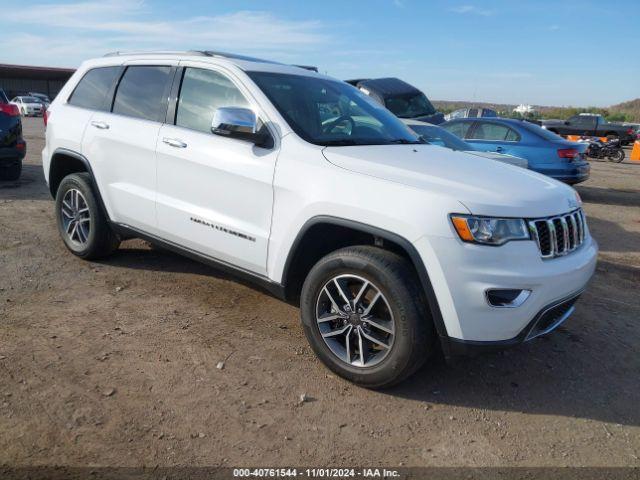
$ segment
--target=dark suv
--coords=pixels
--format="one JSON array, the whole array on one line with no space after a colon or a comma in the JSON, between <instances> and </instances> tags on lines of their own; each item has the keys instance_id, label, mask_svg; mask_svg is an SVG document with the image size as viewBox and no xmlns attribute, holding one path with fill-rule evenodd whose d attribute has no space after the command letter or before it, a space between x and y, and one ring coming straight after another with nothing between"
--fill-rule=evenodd
<instances>
[{"instance_id":1,"label":"dark suv","mask_svg":"<svg viewBox=\"0 0 640 480\"><path fill-rule=\"evenodd\" d=\"M21 174L22 166L22 161L26 152L26 143L22 136L22 127L20 113L18 107L10 103L4 91L0 88L0 180L17 180Z\"/></svg>"}]
</instances>

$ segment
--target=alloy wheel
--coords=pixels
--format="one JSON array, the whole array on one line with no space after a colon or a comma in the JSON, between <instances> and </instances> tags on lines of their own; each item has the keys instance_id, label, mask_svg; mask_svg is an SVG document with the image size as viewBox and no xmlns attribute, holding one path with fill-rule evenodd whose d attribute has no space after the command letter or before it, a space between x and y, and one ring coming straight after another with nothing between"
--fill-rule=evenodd
<instances>
[{"instance_id":1,"label":"alloy wheel","mask_svg":"<svg viewBox=\"0 0 640 480\"><path fill-rule=\"evenodd\" d=\"M88 241L91 227L91 215L85 198L79 190L75 189L69 189L65 194L63 198L61 207L63 231L72 244L80 247L84 247Z\"/></svg>"},{"instance_id":2,"label":"alloy wheel","mask_svg":"<svg viewBox=\"0 0 640 480\"><path fill-rule=\"evenodd\" d=\"M353 274L344 274L333 277L322 288L316 302L316 319L321 336L333 354L343 362L356 367L370 367L379 363L387 357L393 346L395 331L395 323L392 311L386 298L379 288L371 281Z\"/></svg>"}]
</instances>

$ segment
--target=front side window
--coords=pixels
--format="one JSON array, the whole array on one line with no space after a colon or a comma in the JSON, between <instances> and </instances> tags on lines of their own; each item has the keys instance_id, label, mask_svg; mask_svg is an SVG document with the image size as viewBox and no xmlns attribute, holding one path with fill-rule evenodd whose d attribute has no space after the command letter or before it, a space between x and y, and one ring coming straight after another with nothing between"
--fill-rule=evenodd
<instances>
[{"instance_id":1,"label":"front side window","mask_svg":"<svg viewBox=\"0 0 640 480\"><path fill-rule=\"evenodd\" d=\"M129 66L119 84L115 97L112 113L154 121L162 121L166 112L167 104L167 87L169 82L171 67L167 66Z\"/></svg>"},{"instance_id":2,"label":"front side window","mask_svg":"<svg viewBox=\"0 0 640 480\"><path fill-rule=\"evenodd\" d=\"M108 106L105 101L107 95L113 84L121 67L102 67L89 70L79 82L68 101L69 104L80 107L96 110L108 110Z\"/></svg>"},{"instance_id":3,"label":"front side window","mask_svg":"<svg viewBox=\"0 0 640 480\"><path fill-rule=\"evenodd\" d=\"M519 138L518 134L507 126L493 123L480 122L472 134L473 139L477 140L498 141L517 141Z\"/></svg>"},{"instance_id":4,"label":"front side window","mask_svg":"<svg viewBox=\"0 0 640 480\"><path fill-rule=\"evenodd\" d=\"M227 77L215 71L195 68L186 68L184 74L179 96L175 125L211 134L211 125L215 110L222 107L243 107L248 108L249 104L243 95Z\"/></svg>"},{"instance_id":5,"label":"front side window","mask_svg":"<svg viewBox=\"0 0 640 480\"><path fill-rule=\"evenodd\" d=\"M265 94L294 131L303 139L314 144L327 146L400 144L411 143L422 143L419 137L390 112L354 87L346 83L317 77L267 72L248 72L249 76Z\"/></svg>"},{"instance_id":6,"label":"front side window","mask_svg":"<svg viewBox=\"0 0 640 480\"><path fill-rule=\"evenodd\" d=\"M469 129L473 122L469 122L457 121L459 122L454 122L443 125L441 127L453 134L459 138L464 139Z\"/></svg>"}]
</instances>

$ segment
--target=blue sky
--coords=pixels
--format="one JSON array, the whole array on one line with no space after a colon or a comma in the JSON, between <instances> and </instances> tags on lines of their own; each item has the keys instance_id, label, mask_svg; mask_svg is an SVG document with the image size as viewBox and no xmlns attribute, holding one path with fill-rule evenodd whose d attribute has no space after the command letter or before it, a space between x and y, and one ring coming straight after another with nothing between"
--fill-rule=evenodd
<instances>
[{"instance_id":1,"label":"blue sky","mask_svg":"<svg viewBox=\"0 0 640 480\"><path fill-rule=\"evenodd\" d=\"M85 59L116 50L209 48L253 55L284 62L317 65L321 71L338 78L397 76L419 87L432 99L559 105L603 106L640 97L640 21L638 0L621 1L563 0L486 0L371 0L367 1L331 0L170 0L19 0L3 0L3 27L0 33L0 63L75 67Z\"/></svg>"}]
</instances>

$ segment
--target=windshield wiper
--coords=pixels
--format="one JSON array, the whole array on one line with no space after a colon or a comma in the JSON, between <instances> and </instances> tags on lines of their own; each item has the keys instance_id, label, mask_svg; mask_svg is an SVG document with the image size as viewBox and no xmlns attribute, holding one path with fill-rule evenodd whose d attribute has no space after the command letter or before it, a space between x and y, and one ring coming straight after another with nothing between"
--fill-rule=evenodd
<instances>
[{"instance_id":1,"label":"windshield wiper","mask_svg":"<svg viewBox=\"0 0 640 480\"><path fill-rule=\"evenodd\" d=\"M322 142L324 146L347 146L362 145L364 144L353 139L340 139L338 140L330 140Z\"/></svg>"},{"instance_id":2,"label":"windshield wiper","mask_svg":"<svg viewBox=\"0 0 640 480\"><path fill-rule=\"evenodd\" d=\"M393 144L422 144L427 142L418 140L417 141L404 139L400 138L401 139L393 139L388 141L388 143Z\"/></svg>"}]
</instances>

